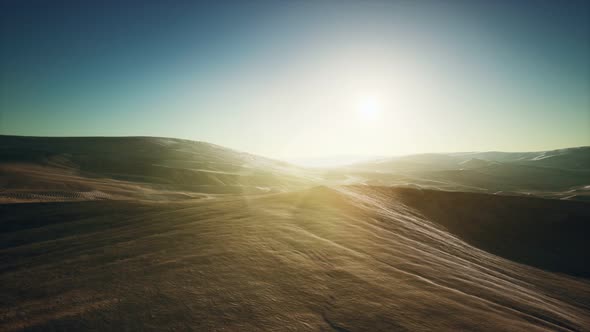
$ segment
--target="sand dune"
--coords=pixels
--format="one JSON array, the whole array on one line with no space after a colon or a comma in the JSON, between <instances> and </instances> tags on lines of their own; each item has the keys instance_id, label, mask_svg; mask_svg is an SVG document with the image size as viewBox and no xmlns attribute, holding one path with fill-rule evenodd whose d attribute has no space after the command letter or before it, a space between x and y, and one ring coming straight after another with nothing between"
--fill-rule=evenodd
<instances>
[{"instance_id":1,"label":"sand dune","mask_svg":"<svg viewBox=\"0 0 590 332\"><path fill-rule=\"evenodd\" d=\"M388 178L406 182L406 187L358 185L367 179L360 173L323 173L215 147L176 140L148 138L123 139L51 140L19 139L3 146L0 172L0 331L123 330L292 331L585 331L590 325L589 245L586 239L590 209L589 203L530 197L420 189L410 176L387 174ZM120 161L107 155L114 142L126 148L113 148ZM443 179L431 179L432 186L445 185ZM132 147L136 150L125 158L124 150ZM194 176L205 171L209 176Z\"/></svg>"},{"instance_id":2,"label":"sand dune","mask_svg":"<svg viewBox=\"0 0 590 332\"><path fill-rule=\"evenodd\" d=\"M589 200L590 192L586 187L590 182L590 147L575 148L538 152L511 153L503 152L479 152L411 155L392 158L386 158L354 164L347 167L334 169L325 172L326 178L334 180L330 183L339 183L343 177L355 177L357 183L391 186L409 186L430 189L492 193L506 195L537 196L573 200Z\"/></svg>"},{"instance_id":3,"label":"sand dune","mask_svg":"<svg viewBox=\"0 0 590 332\"><path fill-rule=\"evenodd\" d=\"M429 219L406 201L414 201L421 194L415 191L356 187L320 188L298 192L247 197L238 196L169 204L114 201L2 205L2 240L0 278L3 288L0 318L5 330L147 329L242 330L326 330L349 331L400 330L462 330L565 331L584 330L590 323L590 284L587 279L549 272L493 255L468 244L442 224ZM488 196L492 203L502 205L500 196ZM533 199L541 207L546 200Z\"/></svg>"},{"instance_id":4,"label":"sand dune","mask_svg":"<svg viewBox=\"0 0 590 332\"><path fill-rule=\"evenodd\" d=\"M212 144L175 139L147 137L94 138L57 138L0 136L0 202L37 202L45 200L87 200L107 198L114 199L171 200L200 197L212 194L251 194L284 191L307 187L313 182L305 170L283 162L231 150Z\"/></svg>"}]
</instances>

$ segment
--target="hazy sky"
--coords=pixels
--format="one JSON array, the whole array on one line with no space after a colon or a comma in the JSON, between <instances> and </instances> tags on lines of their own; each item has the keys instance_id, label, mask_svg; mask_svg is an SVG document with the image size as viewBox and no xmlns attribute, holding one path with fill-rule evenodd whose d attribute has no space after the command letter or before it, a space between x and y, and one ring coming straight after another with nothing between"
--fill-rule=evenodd
<instances>
[{"instance_id":1,"label":"hazy sky","mask_svg":"<svg viewBox=\"0 0 590 332\"><path fill-rule=\"evenodd\" d=\"M590 145L590 1L574 1L374 1L184 1L39 1L5 0L0 3L0 133L38 136L141 135L175 137L206 141L265 156L284 158L341 155L386 155L423 152L493 150L519 151Z\"/></svg>"}]
</instances>

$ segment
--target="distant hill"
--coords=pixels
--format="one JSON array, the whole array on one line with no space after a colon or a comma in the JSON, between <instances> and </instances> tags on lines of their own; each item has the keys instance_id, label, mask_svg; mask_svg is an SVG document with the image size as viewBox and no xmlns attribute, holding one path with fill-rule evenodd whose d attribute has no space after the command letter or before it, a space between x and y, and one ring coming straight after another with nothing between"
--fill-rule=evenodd
<instances>
[{"instance_id":1,"label":"distant hill","mask_svg":"<svg viewBox=\"0 0 590 332\"><path fill-rule=\"evenodd\" d=\"M575 169L590 170L590 146L580 147L538 152L473 152L451 153L435 153L410 155L388 158L382 158L349 165L352 168L357 169L387 171L396 170L430 170L461 169L465 163L476 160L480 160L481 166L487 166L484 162L507 163L519 164L542 167L550 167L564 169Z\"/></svg>"},{"instance_id":2,"label":"distant hill","mask_svg":"<svg viewBox=\"0 0 590 332\"><path fill-rule=\"evenodd\" d=\"M514 163L542 167L550 167L564 169L577 169L590 170L590 146L568 148L548 151L516 153L510 152L487 152L465 153L451 154L454 156L463 158L468 157L481 159L491 161L507 163Z\"/></svg>"},{"instance_id":3,"label":"distant hill","mask_svg":"<svg viewBox=\"0 0 590 332\"><path fill-rule=\"evenodd\" d=\"M304 176L302 169L287 163L233 150L209 143L169 138L143 137L79 137L63 138L0 136L0 182L4 190L17 189L25 196L36 190L44 190L56 197L62 197L68 191L84 192L99 191L115 192L125 197L125 192L137 193L147 188L154 188L160 190L217 193L264 192L304 186L308 181ZM141 190L132 188L139 185ZM28 189L27 194L21 192Z\"/></svg>"},{"instance_id":4,"label":"distant hill","mask_svg":"<svg viewBox=\"0 0 590 332\"><path fill-rule=\"evenodd\" d=\"M430 153L378 159L330 169L308 169L280 161L237 151L209 143L170 138L146 137L75 137L65 138L0 136L0 195L17 201L24 200L110 198L161 198L162 192L168 197L184 198L198 194L258 193L286 191L320 184L333 185L348 185L361 184L385 186L402 186L453 191L468 191L512 195L529 195L565 199L590 200L590 146L539 152L512 153L508 152L471 152L440 154Z\"/></svg>"},{"instance_id":5,"label":"distant hill","mask_svg":"<svg viewBox=\"0 0 590 332\"><path fill-rule=\"evenodd\" d=\"M559 198L590 200L590 146L548 151L516 153L508 152L478 152L435 154L421 154L381 159L353 164L344 169L333 169L327 177L340 180L345 174L347 178L355 178L360 183L376 185L405 185L436 189L463 191L472 191L507 194L520 194Z\"/></svg>"}]
</instances>

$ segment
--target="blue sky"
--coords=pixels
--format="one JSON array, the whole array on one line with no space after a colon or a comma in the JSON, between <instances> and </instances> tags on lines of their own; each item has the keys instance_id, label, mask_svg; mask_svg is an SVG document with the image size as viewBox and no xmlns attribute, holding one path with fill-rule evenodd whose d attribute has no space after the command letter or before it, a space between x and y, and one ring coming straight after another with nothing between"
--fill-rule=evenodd
<instances>
[{"instance_id":1,"label":"blue sky","mask_svg":"<svg viewBox=\"0 0 590 332\"><path fill-rule=\"evenodd\" d=\"M384 155L425 152L489 150L521 151L590 145L590 8L587 1L500 1L496 2L458 1L437 2L381 1L159 1L6 1L0 5L0 69L0 134L52 136L117 136L140 135L177 137L206 141L272 157L286 158L340 155Z\"/></svg>"}]
</instances>

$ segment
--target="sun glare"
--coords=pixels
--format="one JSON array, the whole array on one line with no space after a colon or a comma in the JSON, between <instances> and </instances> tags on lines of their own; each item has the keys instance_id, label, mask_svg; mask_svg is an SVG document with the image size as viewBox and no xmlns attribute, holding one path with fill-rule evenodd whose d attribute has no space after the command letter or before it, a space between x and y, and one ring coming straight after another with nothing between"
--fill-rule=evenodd
<instances>
[{"instance_id":1,"label":"sun glare","mask_svg":"<svg viewBox=\"0 0 590 332\"><path fill-rule=\"evenodd\" d=\"M357 107L357 112L360 119L367 121L371 121L376 119L381 111L381 105L378 99L372 96L370 97L364 97L359 100Z\"/></svg>"}]
</instances>

